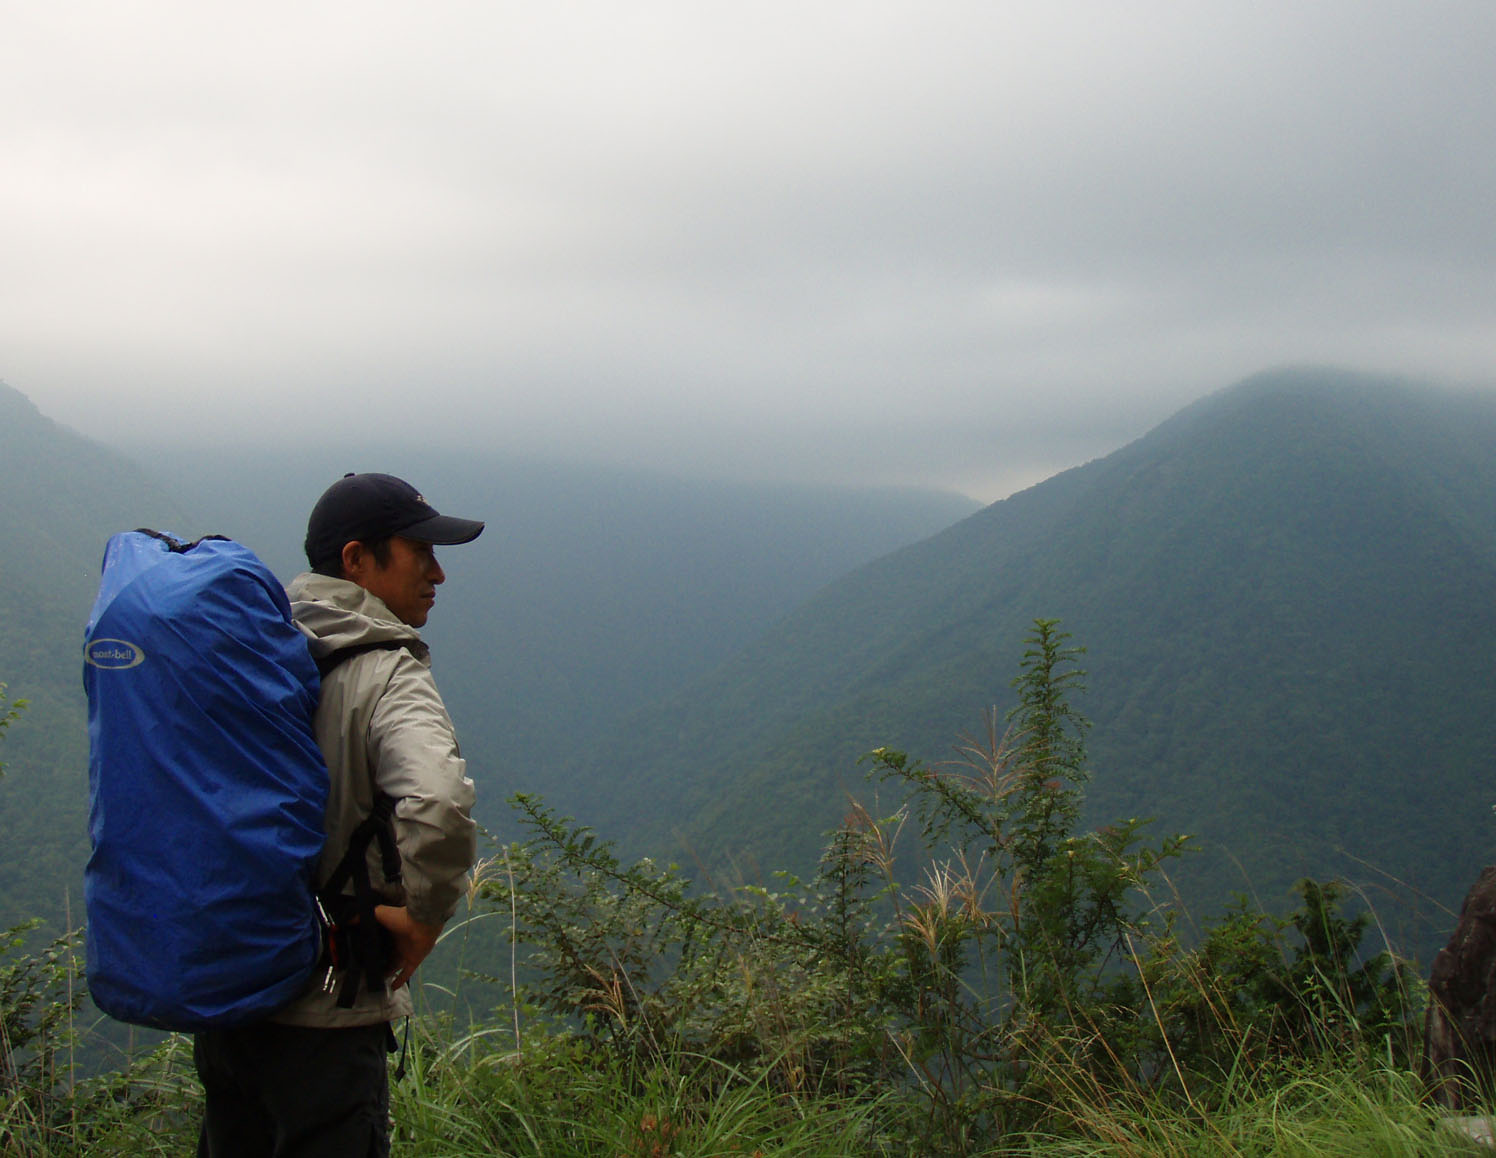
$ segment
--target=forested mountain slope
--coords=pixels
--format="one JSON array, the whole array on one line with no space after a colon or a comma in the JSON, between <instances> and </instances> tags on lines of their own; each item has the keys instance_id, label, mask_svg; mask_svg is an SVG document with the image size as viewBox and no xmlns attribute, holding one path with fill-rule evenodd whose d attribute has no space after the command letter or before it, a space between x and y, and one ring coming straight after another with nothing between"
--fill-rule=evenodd
<instances>
[{"instance_id":1,"label":"forested mountain slope","mask_svg":"<svg viewBox=\"0 0 1496 1158\"><path fill-rule=\"evenodd\" d=\"M80 673L83 626L93 600L105 540L112 531L144 525L177 525L184 517L180 506L128 459L43 417L23 395L0 382L0 600L0 677L10 697L30 702L6 734L0 757L7 773L0 783L0 858L0 928L32 915L60 916L69 903L82 912L76 886L87 849L86 814L87 737Z\"/></svg>"},{"instance_id":2,"label":"forested mountain slope","mask_svg":"<svg viewBox=\"0 0 1496 1158\"><path fill-rule=\"evenodd\" d=\"M805 869L852 792L868 798L857 759L883 744L938 762L993 704L1002 712L1030 621L1055 617L1086 647L1089 691L1076 705L1093 719L1091 817L1155 816L1164 829L1197 833L1216 852L1182 868L1187 887L1218 897L1233 886L1274 893L1300 874L1346 872L1370 884L1394 878L1450 907L1491 853L1496 696L1496 402L1345 373L1293 371L1264 375L1201 401L1118 453L1058 476L840 578L751 644L746 642L843 568L934 526L957 500L688 488L636 474L544 472L533 466L361 454L218 457L212 470L182 458L160 487L122 456L48 422L16 392L0 386L0 605L0 680L33 704L7 735L0 826L29 838L0 845L0 866L11 883L0 918L54 910L83 857L85 746L77 648L105 536L120 528L154 523L192 534L221 529L248 541L285 574L294 568L304 506L330 473L381 467L413 475L446 507L491 519L484 540L456 550L430 635L491 819L509 790L535 789L633 849L658 855L687 848L707 862ZM658 707L627 715L715 664L722 665ZM194 503L189 515L170 496L175 486Z\"/></svg>"},{"instance_id":3,"label":"forested mountain slope","mask_svg":"<svg viewBox=\"0 0 1496 1158\"><path fill-rule=\"evenodd\" d=\"M429 629L441 685L460 728L486 823L506 821L505 797L515 789L549 790L553 769L589 746L623 715L675 690L717 664L823 585L872 558L948 526L978 505L949 493L750 485L668 479L645 471L512 461L486 453L322 443L278 448L173 445L136 448L140 463L56 425L11 387L0 387L0 627L0 681L31 704L7 735L0 800L0 831L28 836L0 843L0 870L10 884L0 904L0 919L63 912L65 887L78 880L86 850L86 752L80 646L105 541L115 531L147 525L188 536L222 532L249 544L285 579L304 566L301 543L309 508L326 485L347 470L385 470L416 480L442 509L487 519L488 531L476 543L442 553L450 575Z\"/></svg>"},{"instance_id":4,"label":"forested mountain slope","mask_svg":"<svg viewBox=\"0 0 1496 1158\"><path fill-rule=\"evenodd\" d=\"M670 478L643 469L520 461L481 451L325 445L310 450L168 447L151 456L152 469L209 514L203 529L222 530L252 545L284 580L305 566L301 545L309 507L324 487L347 469L397 473L418 485L442 511L487 520L486 532L474 543L439 551L448 576L424 636L432 643L438 679L479 786L482 817L495 825L508 819L504 799L515 790L552 792L557 770L607 738L619 721L709 672L826 584L874 558L943 529L979 507L970 499L950 493L893 488L860 490Z\"/></svg>"},{"instance_id":5,"label":"forested mountain slope","mask_svg":"<svg viewBox=\"0 0 1496 1158\"><path fill-rule=\"evenodd\" d=\"M1264 374L1195 404L1135 443L988 508L935 537L878 561L827 589L740 657L666 707L637 719L600 760L576 773L577 797L597 801L587 816L622 817L629 845L644 849L686 846L707 862L745 857L763 868L806 868L852 792L869 799L857 758L876 745L896 746L933 762L948 758L959 733L977 734L989 706L1005 709L1027 627L1035 617L1056 618L1087 649L1088 692L1076 705L1093 720L1091 817L1154 816L1163 830L1195 833L1215 852L1181 868L1187 891L1216 900L1232 888L1276 893L1299 875L1343 873L1454 907L1492 851L1496 707L1496 396L1464 396L1336 371L1294 370Z\"/></svg>"}]
</instances>

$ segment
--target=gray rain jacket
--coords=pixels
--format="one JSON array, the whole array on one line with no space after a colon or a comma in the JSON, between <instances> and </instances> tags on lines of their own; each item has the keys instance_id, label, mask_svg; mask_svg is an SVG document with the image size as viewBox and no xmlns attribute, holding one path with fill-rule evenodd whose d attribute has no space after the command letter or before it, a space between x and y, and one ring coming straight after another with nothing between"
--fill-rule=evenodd
<instances>
[{"instance_id":1,"label":"gray rain jacket","mask_svg":"<svg viewBox=\"0 0 1496 1158\"><path fill-rule=\"evenodd\" d=\"M288 587L294 620L309 637L313 657L367 644L398 643L398 648L366 651L344 660L324 679L314 727L331 776L326 819L327 844L317 871L319 888L339 864L353 829L372 809L376 794L387 794L396 800L394 828L402 862L403 885L384 883L376 848L370 849L370 873L376 889L393 905L405 904L416 921L439 926L452 917L466 888L466 875L476 858L476 827L470 816L475 794L449 718L430 671L429 651L414 629L396 619L381 600L352 582L312 573L298 575ZM408 986L392 994L361 991L352 1009L338 1009L333 994L323 992L320 974L305 994L273 1015L277 1022L319 1027L344 1027L392 1020L412 1012Z\"/></svg>"}]
</instances>

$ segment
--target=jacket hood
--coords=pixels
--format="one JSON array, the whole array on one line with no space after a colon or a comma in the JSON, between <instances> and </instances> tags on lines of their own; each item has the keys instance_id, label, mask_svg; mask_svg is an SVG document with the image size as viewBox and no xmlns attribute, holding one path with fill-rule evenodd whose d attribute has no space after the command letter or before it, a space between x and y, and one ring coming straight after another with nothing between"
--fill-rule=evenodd
<instances>
[{"instance_id":1,"label":"jacket hood","mask_svg":"<svg viewBox=\"0 0 1496 1158\"><path fill-rule=\"evenodd\" d=\"M350 581L306 571L295 577L287 588L294 621L309 637L309 648L315 658L349 647L392 642L403 644L424 661L429 653L417 630L398 620L381 599Z\"/></svg>"}]
</instances>

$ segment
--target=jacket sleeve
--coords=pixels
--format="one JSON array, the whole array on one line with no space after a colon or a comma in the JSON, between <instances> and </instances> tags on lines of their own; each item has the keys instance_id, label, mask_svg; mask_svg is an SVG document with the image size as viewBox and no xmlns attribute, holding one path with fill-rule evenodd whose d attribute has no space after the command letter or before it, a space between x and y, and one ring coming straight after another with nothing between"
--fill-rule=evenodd
<instances>
[{"instance_id":1,"label":"jacket sleeve","mask_svg":"<svg viewBox=\"0 0 1496 1158\"><path fill-rule=\"evenodd\" d=\"M438 926L452 916L466 887L465 876L476 858L476 826L471 818L475 787L468 777L452 724L428 666L403 652L370 720L368 732L376 789L395 798L395 832L401 855L407 906L413 919Z\"/></svg>"}]
</instances>

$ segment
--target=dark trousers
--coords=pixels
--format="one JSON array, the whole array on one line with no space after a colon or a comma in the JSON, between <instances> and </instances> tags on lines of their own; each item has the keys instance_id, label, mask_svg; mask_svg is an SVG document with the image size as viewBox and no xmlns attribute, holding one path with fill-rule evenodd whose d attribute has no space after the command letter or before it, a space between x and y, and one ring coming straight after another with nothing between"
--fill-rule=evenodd
<instances>
[{"instance_id":1,"label":"dark trousers","mask_svg":"<svg viewBox=\"0 0 1496 1158\"><path fill-rule=\"evenodd\" d=\"M198 1149L199 1158L386 1158L389 1152L387 1052L392 1036L387 1023L340 1029L311 1028L266 1022L237 1029L204 1031L194 1038L194 1061L206 1095L206 1111Z\"/></svg>"}]
</instances>

